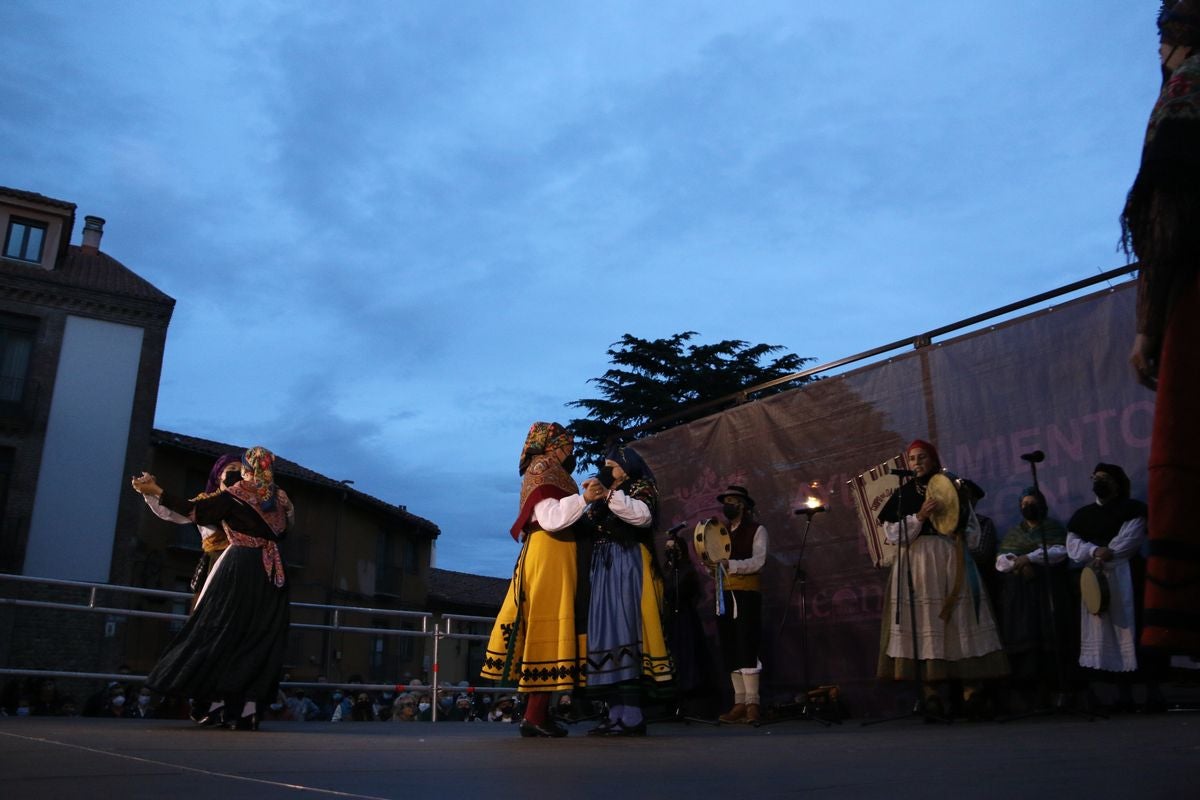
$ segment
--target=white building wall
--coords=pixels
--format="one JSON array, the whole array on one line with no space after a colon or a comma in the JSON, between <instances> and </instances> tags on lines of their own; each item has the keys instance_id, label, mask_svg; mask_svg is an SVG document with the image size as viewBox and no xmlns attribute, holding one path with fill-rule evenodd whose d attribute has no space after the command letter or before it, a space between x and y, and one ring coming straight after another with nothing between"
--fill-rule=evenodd
<instances>
[{"instance_id":1,"label":"white building wall","mask_svg":"<svg viewBox=\"0 0 1200 800\"><path fill-rule=\"evenodd\" d=\"M123 471L144 331L139 327L72 316L67 318L31 520L23 574L33 576L101 582L108 582L120 491L129 491Z\"/></svg>"}]
</instances>

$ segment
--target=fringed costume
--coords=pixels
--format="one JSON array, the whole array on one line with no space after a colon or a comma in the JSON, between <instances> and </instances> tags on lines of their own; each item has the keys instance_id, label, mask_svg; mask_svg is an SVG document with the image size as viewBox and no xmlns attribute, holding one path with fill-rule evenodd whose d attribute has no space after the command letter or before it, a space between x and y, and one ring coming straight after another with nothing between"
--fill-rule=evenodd
<instances>
[{"instance_id":1,"label":"fringed costume","mask_svg":"<svg viewBox=\"0 0 1200 800\"><path fill-rule=\"evenodd\" d=\"M194 717L200 717L223 705L222 721L233 727L257 727L257 706L275 700L286 648L289 623L289 594L278 545L295 516L288 495L274 485L272 471L273 455L257 446L243 455L243 470L252 476L210 497L188 500L162 492L162 505L200 525L221 526L229 543L214 564L191 616L148 676L146 686L163 694L193 698Z\"/></svg>"},{"instance_id":2,"label":"fringed costume","mask_svg":"<svg viewBox=\"0 0 1200 800\"><path fill-rule=\"evenodd\" d=\"M1167 58L1176 51L1189 56L1167 76L1149 121L1139 170L1122 217L1127 251L1133 251L1139 262L1137 332L1146 339L1157 368L1157 390L1149 464L1149 544L1142 643L1167 653L1200 657L1200 527L1189 499L1200 482L1200 299L1200 1L1166 2L1158 23Z\"/></svg>"}]
</instances>

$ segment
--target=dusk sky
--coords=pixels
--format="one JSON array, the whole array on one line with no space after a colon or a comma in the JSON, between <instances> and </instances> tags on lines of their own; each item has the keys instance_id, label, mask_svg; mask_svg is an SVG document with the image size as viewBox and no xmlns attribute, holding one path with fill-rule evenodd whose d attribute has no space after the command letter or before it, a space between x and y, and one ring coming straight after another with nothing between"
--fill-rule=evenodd
<instances>
[{"instance_id":1,"label":"dusk sky","mask_svg":"<svg viewBox=\"0 0 1200 800\"><path fill-rule=\"evenodd\" d=\"M508 576L518 548L506 532L517 510L518 453L530 422L579 416L566 402L596 395L588 381L609 367L605 350L625 333L652 339L694 329L703 343L729 338L776 344L820 364L1121 266L1118 215L1137 166L1144 126L1159 85L1154 1L1084 0L784 2L207 2L8 0L0 5L0 184L77 203L76 245L85 214L107 219L102 249L178 301L167 339L156 426L190 435L268 448L440 525L437 567Z\"/></svg>"}]
</instances>

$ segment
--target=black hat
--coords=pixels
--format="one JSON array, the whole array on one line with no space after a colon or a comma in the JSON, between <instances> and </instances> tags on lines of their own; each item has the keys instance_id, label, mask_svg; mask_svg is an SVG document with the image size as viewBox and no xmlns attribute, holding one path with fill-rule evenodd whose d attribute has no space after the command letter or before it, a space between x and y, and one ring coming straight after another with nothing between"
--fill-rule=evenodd
<instances>
[{"instance_id":1,"label":"black hat","mask_svg":"<svg viewBox=\"0 0 1200 800\"><path fill-rule=\"evenodd\" d=\"M717 495L716 500L723 503L726 497L737 497L743 500L747 508L754 508L755 503L745 487L736 485L729 485L725 492Z\"/></svg>"},{"instance_id":2,"label":"black hat","mask_svg":"<svg viewBox=\"0 0 1200 800\"><path fill-rule=\"evenodd\" d=\"M1093 470L1093 474L1098 473L1104 473L1113 479L1117 486L1119 496L1125 498L1129 497L1131 492L1131 481L1123 468L1118 465L1101 462L1097 464Z\"/></svg>"}]
</instances>

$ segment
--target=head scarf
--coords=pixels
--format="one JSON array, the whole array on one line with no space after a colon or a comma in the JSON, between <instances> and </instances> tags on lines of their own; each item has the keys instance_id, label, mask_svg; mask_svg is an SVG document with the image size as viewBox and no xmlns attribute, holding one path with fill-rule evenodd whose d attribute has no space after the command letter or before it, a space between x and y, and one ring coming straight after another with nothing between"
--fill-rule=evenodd
<instances>
[{"instance_id":1,"label":"head scarf","mask_svg":"<svg viewBox=\"0 0 1200 800\"><path fill-rule=\"evenodd\" d=\"M631 447L617 444L611 447L606 454L605 458L618 464L631 481L643 479L654 481L653 473L639 454Z\"/></svg>"},{"instance_id":2,"label":"head scarf","mask_svg":"<svg viewBox=\"0 0 1200 800\"><path fill-rule=\"evenodd\" d=\"M523 475L534 457L542 454L561 446L573 448L573 435L557 422L535 422L531 426L522 449L519 464L519 474Z\"/></svg>"},{"instance_id":3,"label":"head scarf","mask_svg":"<svg viewBox=\"0 0 1200 800\"><path fill-rule=\"evenodd\" d=\"M535 422L530 429L522 449L519 471L522 478L518 517L510 528L510 534L519 542L523 530L532 517L534 506L543 499L566 497L578 493L578 487L566 468L555 459L545 456L546 452L560 446L573 447L573 435L558 423Z\"/></svg>"},{"instance_id":4,"label":"head scarf","mask_svg":"<svg viewBox=\"0 0 1200 800\"><path fill-rule=\"evenodd\" d=\"M926 451L930 456L933 462L933 471L940 471L942 466L937 449L929 442L918 439L914 439L905 451L906 459L913 451L918 449Z\"/></svg>"},{"instance_id":5,"label":"head scarf","mask_svg":"<svg viewBox=\"0 0 1200 800\"><path fill-rule=\"evenodd\" d=\"M1158 20L1158 25L1161 42L1173 46L1200 47L1200 4L1193 0L1167 0L1161 4Z\"/></svg>"},{"instance_id":6,"label":"head scarf","mask_svg":"<svg viewBox=\"0 0 1200 800\"><path fill-rule=\"evenodd\" d=\"M1138 173L1126 199L1121 218L1123 247L1127 256L1138 258L1137 331L1155 344L1163 336L1169 314L1179 296L1193 283L1200 263L1200 148L1197 144L1200 139L1200 0L1180 0L1164 3L1158 22L1163 45L1191 50L1191 54L1169 73L1163 66L1164 84L1148 121Z\"/></svg>"},{"instance_id":7,"label":"head scarf","mask_svg":"<svg viewBox=\"0 0 1200 800\"><path fill-rule=\"evenodd\" d=\"M251 484L253 493L262 511L271 511L275 508L276 488L273 478L274 455L264 447L256 446L245 451L241 459L244 470L251 472L251 478L242 482Z\"/></svg>"},{"instance_id":8,"label":"head scarf","mask_svg":"<svg viewBox=\"0 0 1200 800\"><path fill-rule=\"evenodd\" d=\"M218 492L223 488L222 479L224 471L230 464L239 463L240 457L235 454L226 454L217 459L210 472L205 489L205 493L210 495Z\"/></svg>"}]
</instances>

